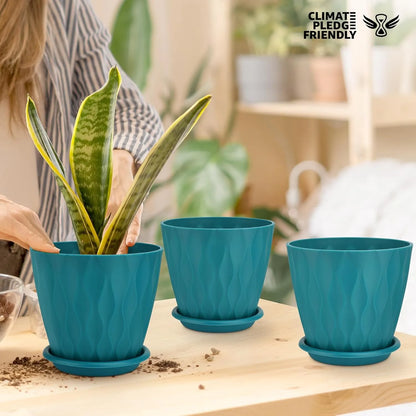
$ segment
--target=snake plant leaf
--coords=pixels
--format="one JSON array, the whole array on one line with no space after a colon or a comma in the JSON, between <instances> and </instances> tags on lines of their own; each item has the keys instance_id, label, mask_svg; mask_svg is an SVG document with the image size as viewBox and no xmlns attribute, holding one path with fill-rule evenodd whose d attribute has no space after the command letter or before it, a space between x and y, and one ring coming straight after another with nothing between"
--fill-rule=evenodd
<instances>
[{"instance_id":1,"label":"snake plant leaf","mask_svg":"<svg viewBox=\"0 0 416 416\"><path fill-rule=\"evenodd\" d=\"M146 87L147 79L151 65L151 51L152 21L149 9L148 0L124 0L116 16L112 32L112 39L110 48L117 61L123 69L138 86L142 91Z\"/></svg>"},{"instance_id":2,"label":"snake plant leaf","mask_svg":"<svg viewBox=\"0 0 416 416\"><path fill-rule=\"evenodd\" d=\"M33 100L28 96L26 108L26 118L28 130L33 141L37 149L51 169L55 177L66 202L69 211L76 235L80 252L82 254L96 254L99 244L99 239L87 212L81 201L72 189L65 178L65 174L63 166L51 143L49 138L40 120Z\"/></svg>"},{"instance_id":3,"label":"snake plant leaf","mask_svg":"<svg viewBox=\"0 0 416 416\"><path fill-rule=\"evenodd\" d=\"M101 238L111 188L112 172L112 161L114 118L117 96L121 82L121 77L117 68L113 67L110 71L107 83L103 87L87 97L80 106L74 127L70 151L70 164L75 185L77 192L87 211L94 226L97 235Z\"/></svg>"},{"instance_id":4,"label":"snake plant leaf","mask_svg":"<svg viewBox=\"0 0 416 416\"><path fill-rule=\"evenodd\" d=\"M124 237L137 211L144 200L155 180L171 154L180 143L185 139L197 122L211 100L211 96L205 96L198 101L172 124L151 150L137 172L132 185L128 193L105 232L98 250L98 254L116 254Z\"/></svg>"}]
</instances>

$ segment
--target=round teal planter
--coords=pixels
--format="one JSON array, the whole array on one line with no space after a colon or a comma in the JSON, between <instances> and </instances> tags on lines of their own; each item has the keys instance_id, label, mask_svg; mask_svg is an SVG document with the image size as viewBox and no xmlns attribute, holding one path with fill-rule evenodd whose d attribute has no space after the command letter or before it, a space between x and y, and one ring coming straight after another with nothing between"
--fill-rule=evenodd
<instances>
[{"instance_id":1,"label":"round teal planter","mask_svg":"<svg viewBox=\"0 0 416 416\"><path fill-rule=\"evenodd\" d=\"M402 304L406 286L412 249L412 243L399 240L376 238L318 238L293 241L287 245L291 273L297 304L305 335L301 345L305 350L314 349L315 358L320 355L315 350L328 351L327 355L334 351L348 353L380 351L380 357L386 357L385 350L394 346L394 335ZM356 359L356 354L350 354L351 360ZM365 355L360 354L364 358L360 365L365 363Z\"/></svg>"},{"instance_id":2,"label":"round teal planter","mask_svg":"<svg viewBox=\"0 0 416 416\"><path fill-rule=\"evenodd\" d=\"M173 288L178 306L175 315L184 325L197 330L212 332L228 332L249 328L259 316L257 308L264 281L270 255L274 223L267 220L237 217L202 217L198 218L181 218L164 221L161 225L166 257ZM206 321L243 320L247 320L234 325L230 322L223 326L219 321L209 326ZM194 320L201 320L200 325ZM192 323L187 322L192 318Z\"/></svg>"},{"instance_id":3,"label":"round teal planter","mask_svg":"<svg viewBox=\"0 0 416 416\"><path fill-rule=\"evenodd\" d=\"M129 249L129 255L80 255L76 242L64 242L55 244L61 251L58 255L31 250L34 275L42 316L50 345L47 353L59 359L80 362L114 362L113 369L108 372L104 371L97 375L105 375L119 374L116 362L131 360L141 356L146 358L143 344L153 307L158 281L162 251L159 246L139 243ZM91 373L81 375L96 375L95 371Z\"/></svg>"}]
</instances>

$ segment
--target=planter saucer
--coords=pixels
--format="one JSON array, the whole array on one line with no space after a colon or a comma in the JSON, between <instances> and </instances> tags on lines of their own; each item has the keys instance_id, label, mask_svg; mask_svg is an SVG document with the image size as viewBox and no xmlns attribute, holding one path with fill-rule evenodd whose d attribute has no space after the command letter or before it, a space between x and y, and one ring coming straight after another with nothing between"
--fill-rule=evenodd
<instances>
[{"instance_id":1,"label":"planter saucer","mask_svg":"<svg viewBox=\"0 0 416 416\"><path fill-rule=\"evenodd\" d=\"M355 352L343 352L320 349L309 346L306 342L306 337L302 337L299 342L299 347L308 353L313 360L327 364L345 366L356 366L374 364L386 360L393 351L397 350L400 346L400 340L394 336L392 344L388 347L379 350Z\"/></svg>"},{"instance_id":2,"label":"planter saucer","mask_svg":"<svg viewBox=\"0 0 416 416\"><path fill-rule=\"evenodd\" d=\"M246 318L229 320L208 320L189 317L182 315L179 311L177 306L172 311L172 316L180 321L186 328L197 331L215 333L223 333L241 331L250 328L254 323L254 322L262 317L264 313L260 307L257 307L255 314Z\"/></svg>"},{"instance_id":3,"label":"planter saucer","mask_svg":"<svg viewBox=\"0 0 416 416\"><path fill-rule=\"evenodd\" d=\"M138 367L139 363L149 358L150 352L148 348L144 346L140 355L130 359L117 361L92 362L72 360L67 359L53 355L50 350L50 346L47 346L43 352L43 357L52 362L56 368L63 372L75 375L83 376L96 377L113 376L127 373L133 371Z\"/></svg>"}]
</instances>

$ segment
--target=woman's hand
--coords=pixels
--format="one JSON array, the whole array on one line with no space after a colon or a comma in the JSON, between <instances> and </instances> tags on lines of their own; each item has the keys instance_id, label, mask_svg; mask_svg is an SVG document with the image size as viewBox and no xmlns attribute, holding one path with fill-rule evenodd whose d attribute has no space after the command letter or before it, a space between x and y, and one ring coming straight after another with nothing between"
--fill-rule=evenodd
<instances>
[{"instance_id":1,"label":"woman's hand","mask_svg":"<svg viewBox=\"0 0 416 416\"><path fill-rule=\"evenodd\" d=\"M30 209L11 201L4 196L0 195L0 239L12 241L27 249L32 248L41 251L54 253L58 253L59 249L55 247L43 228L40 222L38 215Z\"/></svg>"},{"instance_id":2,"label":"woman's hand","mask_svg":"<svg viewBox=\"0 0 416 416\"><path fill-rule=\"evenodd\" d=\"M128 192L133 181L137 168L130 153L124 150L116 149L113 152L113 172L111 192L107 210L107 217L110 213L113 216L121 204ZM141 219L143 208L141 205L127 232L119 249L118 254L126 254L129 246L133 246L136 242L140 233Z\"/></svg>"}]
</instances>

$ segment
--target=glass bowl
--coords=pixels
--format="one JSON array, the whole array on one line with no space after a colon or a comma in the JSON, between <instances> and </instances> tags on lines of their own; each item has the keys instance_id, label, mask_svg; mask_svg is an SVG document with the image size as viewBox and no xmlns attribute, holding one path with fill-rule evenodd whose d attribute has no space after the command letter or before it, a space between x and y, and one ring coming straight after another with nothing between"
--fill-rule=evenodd
<instances>
[{"instance_id":1,"label":"glass bowl","mask_svg":"<svg viewBox=\"0 0 416 416\"><path fill-rule=\"evenodd\" d=\"M0 274L0 341L6 336L11 329L17 317L18 317L22 302L24 290L24 286L21 279L7 274Z\"/></svg>"},{"instance_id":2,"label":"glass bowl","mask_svg":"<svg viewBox=\"0 0 416 416\"><path fill-rule=\"evenodd\" d=\"M30 330L34 333L39 337L43 338L47 338L40 309L36 288L34 283L30 283L25 286L24 291L26 296L28 307L28 313L30 320Z\"/></svg>"}]
</instances>

